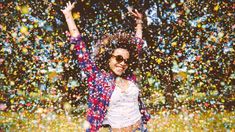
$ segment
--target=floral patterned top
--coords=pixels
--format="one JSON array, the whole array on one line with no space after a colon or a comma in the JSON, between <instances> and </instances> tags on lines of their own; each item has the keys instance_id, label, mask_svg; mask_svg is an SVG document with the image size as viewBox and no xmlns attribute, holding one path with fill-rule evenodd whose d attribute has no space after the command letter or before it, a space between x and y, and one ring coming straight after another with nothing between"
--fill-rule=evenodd
<instances>
[{"instance_id":1,"label":"floral patterned top","mask_svg":"<svg viewBox=\"0 0 235 132\"><path fill-rule=\"evenodd\" d=\"M71 44L75 44L76 53L79 66L83 72L87 75L88 79L87 79L89 95L88 99L87 120L90 124L90 127L85 131L89 132L93 132L98 131L100 127L101 127L108 109L111 96L114 90L115 86L115 76L113 73L109 73L97 67L94 62L91 58L90 54L86 48L85 44L80 35L76 37L72 37L70 38L70 42ZM148 114L144 105L139 96L138 100L139 102L139 106L142 117L142 122L146 124L149 119L150 119L150 115ZM137 45L139 50L141 48L144 41L142 39L138 38L133 38L132 40L133 44ZM134 80L132 79L132 81L136 81ZM131 78L128 79L131 80Z\"/></svg>"}]
</instances>

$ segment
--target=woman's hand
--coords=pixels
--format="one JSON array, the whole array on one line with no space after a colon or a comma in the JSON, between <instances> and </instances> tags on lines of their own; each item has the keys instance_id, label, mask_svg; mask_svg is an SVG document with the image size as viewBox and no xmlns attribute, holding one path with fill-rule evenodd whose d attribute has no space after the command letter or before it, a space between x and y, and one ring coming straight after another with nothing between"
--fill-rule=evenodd
<instances>
[{"instance_id":1,"label":"woman's hand","mask_svg":"<svg viewBox=\"0 0 235 132\"><path fill-rule=\"evenodd\" d=\"M70 0L67 4L66 2L66 5L64 9L62 9L60 10L64 13L62 14L66 14L71 13L73 8L74 8L75 4L75 2L74 2L71 4Z\"/></svg>"},{"instance_id":2,"label":"woman's hand","mask_svg":"<svg viewBox=\"0 0 235 132\"><path fill-rule=\"evenodd\" d=\"M135 30L136 28L136 35L135 36L139 38L142 38L142 26L143 20L142 22L143 16L143 14L137 11L139 10L136 9L134 10L130 7L126 8L128 9L129 13L135 17L136 25Z\"/></svg>"},{"instance_id":3,"label":"woman's hand","mask_svg":"<svg viewBox=\"0 0 235 132\"><path fill-rule=\"evenodd\" d=\"M74 2L71 4L70 0L67 4L66 2L66 6L63 10L62 8L61 10L63 13L65 17L69 30L69 31L71 35L71 36L76 37L79 35L80 35L80 33L76 25L72 15L72 9L74 8L75 4L75 2Z\"/></svg>"},{"instance_id":4,"label":"woman's hand","mask_svg":"<svg viewBox=\"0 0 235 132\"><path fill-rule=\"evenodd\" d=\"M130 14L134 16L136 21L141 20L141 22L143 18L143 14L137 11L139 10L135 9L134 10L130 7L128 7L128 10Z\"/></svg>"}]
</instances>

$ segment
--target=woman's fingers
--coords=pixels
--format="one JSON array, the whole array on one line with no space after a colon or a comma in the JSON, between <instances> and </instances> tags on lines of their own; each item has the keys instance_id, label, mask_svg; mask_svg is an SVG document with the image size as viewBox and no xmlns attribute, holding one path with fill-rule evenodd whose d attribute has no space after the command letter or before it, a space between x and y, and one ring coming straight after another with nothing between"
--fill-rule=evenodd
<instances>
[{"instance_id":1,"label":"woman's fingers","mask_svg":"<svg viewBox=\"0 0 235 132\"><path fill-rule=\"evenodd\" d=\"M142 19L142 15L143 16L140 12L139 13L137 9L133 10L136 12L133 12L134 16L138 19Z\"/></svg>"},{"instance_id":2,"label":"woman's fingers","mask_svg":"<svg viewBox=\"0 0 235 132\"><path fill-rule=\"evenodd\" d=\"M140 14L137 9L135 9L135 13L136 15L140 15Z\"/></svg>"},{"instance_id":3,"label":"woman's fingers","mask_svg":"<svg viewBox=\"0 0 235 132\"><path fill-rule=\"evenodd\" d=\"M60 10L64 13L69 12L71 12L71 11L75 6L76 3L75 2L71 3L70 0L68 3L67 1L65 8Z\"/></svg>"},{"instance_id":4,"label":"woman's fingers","mask_svg":"<svg viewBox=\"0 0 235 132\"><path fill-rule=\"evenodd\" d=\"M127 7L128 12L132 15L137 19L142 19L142 14L136 9L131 8L133 7Z\"/></svg>"},{"instance_id":5,"label":"woman's fingers","mask_svg":"<svg viewBox=\"0 0 235 132\"><path fill-rule=\"evenodd\" d=\"M135 16L136 15L133 11L133 8L131 7L127 7L128 11L130 14Z\"/></svg>"},{"instance_id":6,"label":"woman's fingers","mask_svg":"<svg viewBox=\"0 0 235 132\"><path fill-rule=\"evenodd\" d=\"M77 2L73 2L72 5L73 9L74 7L76 3Z\"/></svg>"},{"instance_id":7,"label":"woman's fingers","mask_svg":"<svg viewBox=\"0 0 235 132\"><path fill-rule=\"evenodd\" d=\"M135 12L131 11L130 12L133 16L137 17L137 14Z\"/></svg>"},{"instance_id":8,"label":"woman's fingers","mask_svg":"<svg viewBox=\"0 0 235 132\"><path fill-rule=\"evenodd\" d=\"M139 10L135 9L134 10L130 7L128 7L128 9L129 13L138 19L142 19L142 14L137 11Z\"/></svg>"}]
</instances>

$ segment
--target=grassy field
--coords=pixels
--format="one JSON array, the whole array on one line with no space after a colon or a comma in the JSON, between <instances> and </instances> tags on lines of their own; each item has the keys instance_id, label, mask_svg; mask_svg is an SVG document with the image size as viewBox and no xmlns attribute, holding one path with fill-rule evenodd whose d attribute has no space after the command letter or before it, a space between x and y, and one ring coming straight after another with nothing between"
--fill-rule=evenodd
<instances>
[{"instance_id":1,"label":"grassy field","mask_svg":"<svg viewBox=\"0 0 235 132\"><path fill-rule=\"evenodd\" d=\"M173 114L168 111L164 111L156 112L152 117L152 118L148 124L148 130L151 132L160 132L164 131L168 132L194 131L196 132L201 131L222 131L235 132L235 116L234 112L221 112L219 113L211 111L203 112L203 113L198 111L192 112L187 111L189 110L185 110L177 114ZM52 111L41 109L40 108L37 112L33 113L23 112L19 113L11 112L0 112L0 125L1 131L39 131L37 132L46 131L51 131L49 132L58 131L74 131L78 132L83 131L90 125L84 121L84 116L74 116L70 114L62 113L64 114L58 114ZM107 129L100 130L103 132L107 131Z\"/></svg>"}]
</instances>

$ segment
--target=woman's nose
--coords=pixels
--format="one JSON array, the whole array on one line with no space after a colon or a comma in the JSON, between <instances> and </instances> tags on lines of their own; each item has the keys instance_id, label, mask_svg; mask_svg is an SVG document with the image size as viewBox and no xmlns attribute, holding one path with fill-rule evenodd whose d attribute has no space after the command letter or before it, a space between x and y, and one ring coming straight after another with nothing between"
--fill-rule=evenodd
<instances>
[{"instance_id":1,"label":"woman's nose","mask_svg":"<svg viewBox=\"0 0 235 132\"><path fill-rule=\"evenodd\" d=\"M120 64L124 66L128 65L126 64L125 61L122 61Z\"/></svg>"}]
</instances>

